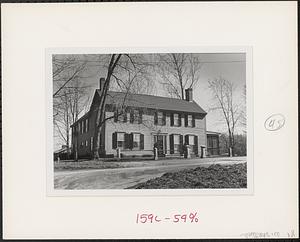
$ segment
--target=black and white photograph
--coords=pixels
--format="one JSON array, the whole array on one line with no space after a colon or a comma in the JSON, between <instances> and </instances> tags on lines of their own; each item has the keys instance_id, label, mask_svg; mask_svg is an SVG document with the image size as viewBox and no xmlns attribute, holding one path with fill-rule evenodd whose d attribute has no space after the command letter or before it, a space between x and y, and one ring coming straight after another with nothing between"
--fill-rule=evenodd
<instances>
[{"instance_id":1,"label":"black and white photograph","mask_svg":"<svg viewBox=\"0 0 300 242\"><path fill-rule=\"evenodd\" d=\"M246 81L246 52L232 53L224 53L138 53L88 54L52 54L53 110L53 162L54 189L61 190L90 189L247 189L247 122L246 99L247 88Z\"/></svg>"},{"instance_id":2,"label":"black and white photograph","mask_svg":"<svg viewBox=\"0 0 300 242\"><path fill-rule=\"evenodd\" d=\"M3 238L9 240L106 240L263 239L299 239L299 185L298 110L297 1L182 1L172 2L110 1L27 3L1 3L2 151Z\"/></svg>"}]
</instances>

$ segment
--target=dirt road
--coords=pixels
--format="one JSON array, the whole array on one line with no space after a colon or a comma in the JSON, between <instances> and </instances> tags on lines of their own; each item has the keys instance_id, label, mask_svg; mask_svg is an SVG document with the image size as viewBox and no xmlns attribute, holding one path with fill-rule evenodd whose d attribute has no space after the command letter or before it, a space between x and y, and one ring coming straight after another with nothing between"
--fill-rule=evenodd
<instances>
[{"instance_id":1,"label":"dirt road","mask_svg":"<svg viewBox=\"0 0 300 242\"><path fill-rule=\"evenodd\" d=\"M59 171L54 173L54 183L55 189L123 189L162 175L167 172L172 172L181 170L194 168L200 166L208 166L212 164L232 164L241 163L246 161L246 157L236 157L232 158L217 158L195 159L184 160L186 159L167 161L169 162L158 161L155 163L151 162L148 166L125 168L121 168L97 170L65 171Z\"/></svg>"}]
</instances>

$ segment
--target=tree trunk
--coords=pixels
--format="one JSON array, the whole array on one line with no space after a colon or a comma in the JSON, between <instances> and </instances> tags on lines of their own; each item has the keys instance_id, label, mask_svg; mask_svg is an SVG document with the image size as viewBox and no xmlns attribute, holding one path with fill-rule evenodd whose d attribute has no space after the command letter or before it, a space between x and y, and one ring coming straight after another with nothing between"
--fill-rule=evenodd
<instances>
[{"instance_id":1,"label":"tree trunk","mask_svg":"<svg viewBox=\"0 0 300 242\"><path fill-rule=\"evenodd\" d=\"M105 108L98 108L97 114L97 118L98 122L96 122L95 127L94 137L93 152L93 159L98 160L99 160L100 156L99 155L99 151L101 147L101 140L103 143L103 139L101 139L101 135L104 124L105 114ZM99 107L103 106L101 105L101 103ZM104 98L103 101L104 102L105 102ZM104 107L106 106L104 105L103 105Z\"/></svg>"},{"instance_id":2,"label":"tree trunk","mask_svg":"<svg viewBox=\"0 0 300 242\"><path fill-rule=\"evenodd\" d=\"M232 134L230 130L228 131L229 137L229 156L232 157L233 155L233 151L232 153L233 149L233 143Z\"/></svg>"},{"instance_id":3,"label":"tree trunk","mask_svg":"<svg viewBox=\"0 0 300 242\"><path fill-rule=\"evenodd\" d=\"M93 137L94 142L93 147L93 159L98 160L99 160L100 156L99 155L99 151L100 151L102 146L101 141L103 142L103 139L101 139L101 135L103 127L103 126L102 124L100 128L96 128L94 134L94 139Z\"/></svg>"},{"instance_id":4,"label":"tree trunk","mask_svg":"<svg viewBox=\"0 0 300 242\"><path fill-rule=\"evenodd\" d=\"M96 127L94 134L94 136L93 141L94 139L93 148L93 159L98 160L99 160L100 157L99 156L100 140L100 129L99 131Z\"/></svg>"},{"instance_id":5,"label":"tree trunk","mask_svg":"<svg viewBox=\"0 0 300 242\"><path fill-rule=\"evenodd\" d=\"M67 135L66 139L67 151L67 160L69 160L69 154L70 156L69 147L69 137L70 133L69 135L69 130L67 127L66 131L66 135Z\"/></svg>"},{"instance_id":6,"label":"tree trunk","mask_svg":"<svg viewBox=\"0 0 300 242\"><path fill-rule=\"evenodd\" d=\"M75 158L74 156L76 163L78 160L78 137L76 133L75 134ZM77 132L76 130L75 132Z\"/></svg>"}]
</instances>

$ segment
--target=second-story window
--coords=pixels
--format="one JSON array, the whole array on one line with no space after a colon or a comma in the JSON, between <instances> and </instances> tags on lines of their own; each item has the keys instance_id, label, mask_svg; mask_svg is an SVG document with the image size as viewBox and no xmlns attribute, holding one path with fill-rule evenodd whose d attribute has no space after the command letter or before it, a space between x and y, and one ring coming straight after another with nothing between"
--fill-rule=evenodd
<instances>
[{"instance_id":1,"label":"second-story window","mask_svg":"<svg viewBox=\"0 0 300 242\"><path fill-rule=\"evenodd\" d=\"M173 114L174 122L174 126L180 126L180 121L179 118L180 120L180 115L178 114Z\"/></svg>"},{"instance_id":2,"label":"second-story window","mask_svg":"<svg viewBox=\"0 0 300 242\"><path fill-rule=\"evenodd\" d=\"M166 114L163 112L159 111L155 113L154 118L154 124L157 125L166 125Z\"/></svg>"},{"instance_id":3,"label":"second-story window","mask_svg":"<svg viewBox=\"0 0 300 242\"><path fill-rule=\"evenodd\" d=\"M195 127L195 120L194 115L189 115L191 114L187 115L187 114L183 117L185 117L185 127Z\"/></svg>"},{"instance_id":4,"label":"second-story window","mask_svg":"<svg viewBox=\"0 0 300 242\"><path fill-rule=\"evenodd\" d=\"M130 122L133 123L142 123L142 114L139 110L135 109L131 111L130 114Z\"/></svg>"},{"instance_id":5,"label":"second-story window","mask_svg":"<svg viewBox=\"0 0 300 242\"><path fill-rule=\"evenodd\" d=\"M122 114L119 114L118 117L118 121L121 122L127 122L127 113L126 112Z\"/></svg>"},{"instance_id":6,"label":"second-story window","mask_svg":"<svg viewBox=\"0 0 300 242\"><path fill-rule=\"evenodd\" d=\"M158 125L163 125L163 112L158 112L157 115L158 120L157 118L158 121Z\"/></svg>"},{"instance_id":7,"label":"second-story window","mask_svg":"<svg viewBox=\"0 0 300 242\"><path fill-rule=\"evenodd\" d=\"M193 116L192 115L188 115L188 126L191 127L193 126Z\"/></svg>"},{"instance_id":8,"label":"second-story window","mask_svg":"<svg viewBox=\"0 0 300 242\"><path fill-rule=\"evenodd\" d=\"M126 123L127 121L127 112L124 110L115 110L114 113L114 122L121 122Z\"/></svg>"},{"instance_id":9,"label":"second-story window","mask_svg":"<svg viewBox=\"0 0 300 242\"><path fill-rule=\"evenodd\" d=\"M134 110L133 113L133 119L134 123L138 123L139 121L139 111L138 110Z\"/></svg>"}]
</instances>

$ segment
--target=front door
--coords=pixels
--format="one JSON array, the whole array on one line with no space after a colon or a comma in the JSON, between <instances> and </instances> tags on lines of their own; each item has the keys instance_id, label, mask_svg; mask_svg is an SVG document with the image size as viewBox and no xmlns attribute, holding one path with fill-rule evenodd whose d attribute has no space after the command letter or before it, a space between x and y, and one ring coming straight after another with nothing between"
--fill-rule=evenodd
<instances>
[{"instance_id":1,"label":"front door","mask_svg":"<svg viewBox=\"0 0 300 242\"><path fill-rule=\"evenodd\" d=\"M154 143L156 146L158 150L158 156L164 156L166 153L166 135L154 135Z\"/></svg>"}]
</instances>

